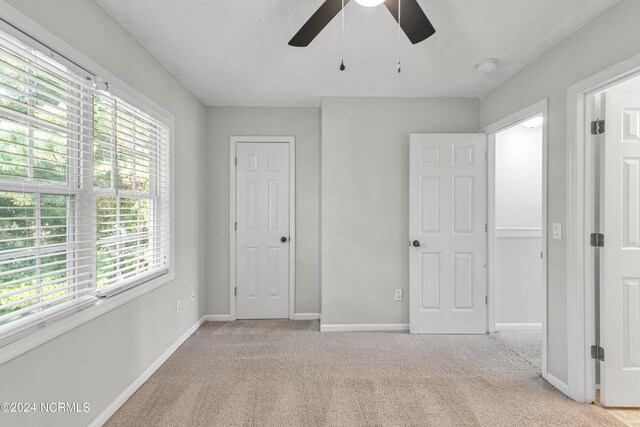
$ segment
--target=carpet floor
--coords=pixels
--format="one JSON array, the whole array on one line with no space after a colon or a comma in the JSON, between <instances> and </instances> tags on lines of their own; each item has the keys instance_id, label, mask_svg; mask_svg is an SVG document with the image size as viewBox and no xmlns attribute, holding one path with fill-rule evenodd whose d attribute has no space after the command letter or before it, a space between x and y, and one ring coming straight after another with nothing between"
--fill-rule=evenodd
<instances>
[{"instance_id":1,"label":"carpet floor","mask_svg":"<svg viewBox=\"0 0 640 427\"><path fill-rule=\"evenodd\" d=\"M541 378L540 367L541 334L537 332L509 332L478 336L418 336L405 333L374 332L320 333L318 321L284 321L265 321L208 322L202 325L170 358L110 419L106 426L425 426L586 426L625 425L595 405L578 404L567 398Z\"/></svg>"}]
</instances>

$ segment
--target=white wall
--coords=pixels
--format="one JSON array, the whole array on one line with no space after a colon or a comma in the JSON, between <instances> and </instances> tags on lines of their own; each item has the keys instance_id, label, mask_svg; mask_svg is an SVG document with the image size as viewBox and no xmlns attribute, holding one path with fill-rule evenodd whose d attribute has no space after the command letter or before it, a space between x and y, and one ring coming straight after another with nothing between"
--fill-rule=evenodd
<instances>
[{"instance_id":1,"label":"white wall","mask_svg":"<svg viewBox=\"0 0 640 427\"><path fill-rule=\"evenodd\" d=\"M171 76L164 68L139 46L107 15L92 0L7 0L8 3L175 115L175 193L176 279L157 289L0 366L0 402L90 402L91 412L84 414L49 414L33 413L21 415L0 414L0 424L25 426L38 425L83 426L90 422L204 314L204 242L201 231L204 223L204 168L205 108ZM183 312L176 315L176 298L183 298ZM197 293L197 304L191 304L188 297L192 289Z\"/></svg>"},{"instance_id":2,"label":"white wall","mask_svg":"<svg viewBox=\"0 0 640 427\"><path fill-rule=\"evenodd\" d=\"M408 291L409 277L409 229L408 195L409 133L473 133L478 131L479 100L466 98L324 98L322 108L322 324L368 323L385 324L409 323ZM395 288L404 289L404 301L394 301Z\"/></svg>"},{"instance_id":3,"label":"white wall","mask_svg":"<svg viewBox=\"0 0 640 427\"><path fill-rule=\"evenodd\" d=\"M540 237L511 237L496 239L495 280L495 319L498 330L511 328L524 324L542 324L543 314L542 267L540 254L542 249Z\"/></svg>"},{"instance_id":4,"label":"white wall","mask_svg":"<svg viewBox=\"0 0 640 427\"><path fill-rule=\"evenodd\" d=\"M521 126L515 126L504 131L497 133L495 143L496 187L495 191L496 213L495 223L497 228L540 228L542 221L542 126L531 129Z\"/></svg>"},{"instance_id":5,"label":"white wall","mask_svg":"<svg viewBox=\"0 0 640 427\"><path fill-rule=\"evenodd\" d=\"M206 179L207 187L207 226L206 231L207 251L207 314L229 314L229 141L231 136L296 136L296 292L295 313L320 313L320 135L320 108L268 108L216 107L207 109L207 144L205 156L207 165Z\"/></svg>"},{"instance_id":6,"label":"white wall","mask_svg":"<svg viewBox=\"0 0 640 427\"><path fill-rule=\"evenodd\" d=\"M486 126L544 98L549 97L548 144L549 151L548 166L549 198L548 207L548 224L556 222L566 223L567 212L566 189L567 175L566 116L568 87L640 52L640 26L636 24L640 15L640 0L625 0L618 5L572 36L513 77L490 92L482 99L481 124ZM549 240L548 255L548 272L549 276L548 295L549 330L548 337L548 371L562 381L567 381L567 264L566 241Z\"/></svg>"},{"instance_id":7,"label":"white wall","mask_svg":"<svg viewBox=\"0 0 640 427\"><path fill-rule=\"evenodd\" d=\"M499 329L516 324L530 323L541 323L543 315L542 262L540 255L542 250L541 222L542 218L542 126L531 129L521 126L515 126L495 135L495 224L497 229L495 245L495 320Z\"/></svg>"}]
</instances>

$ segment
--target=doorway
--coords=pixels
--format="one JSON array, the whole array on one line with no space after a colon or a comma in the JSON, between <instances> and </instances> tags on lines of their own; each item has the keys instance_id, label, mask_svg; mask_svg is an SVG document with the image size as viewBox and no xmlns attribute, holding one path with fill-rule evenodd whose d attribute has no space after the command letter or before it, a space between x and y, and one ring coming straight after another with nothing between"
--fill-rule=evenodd
<instances>
[{"instance_id":1,"label":"doorway","mask_svg":"<svg viewBox=\"0 0 640 427\"><path fill-rule=\"evenodd\" d=\"M517 333L511 331L525 331L534 346L540 346L542 377L557 387L563 389L563 383L547 372L547 235L547 98L504 118L482 130L488 134L488 332Z\"/></svg>"},{"instance_id":2,"label":"doorway","mask_svg":"<svg viewBox=\"0 0 640 427\"><path fill-rule=\"evenodd\" d=\"M640 110L633 96L609 96L620 83L629 82L640 74L640 56L634 56L570 87L567 94L568 162L568 251L572 256L568 257L567 307L568 323L569 396L580 402L593 402L596 398L596 365L600 366L601 401L606 406L640 407L640 368L634 361L640 348L640 323L633 318L640 310L640 298L635 298L636 288L634 278L640 275L628 269L640 263L640 251L633 249L633 231L638 222L634 212L636 187L635 162L640 159L640 153L633 152L638 144L634 143L636 112ZM595 163L599 154L593 151L599 146L603 149L598 171ZM605 92L601 105L596 104L597 95ZM597 172L600 192L596 193L596 174ZM596 336L598 324L601 333Z\"/></svg>"},{"instance_id":3,"label":"doorway","mask_svg":"<svg viewBox=\"0 0 640 427\"><path fill-rule=\"evenodd\" d=\"M600 401L603 406L614 407L640 407L640 252L640 142L640 76L633 76L600 89L587 96L587 110L593 124L589 130L587 153L592 179L587 184L591 189L592 199L587 209L589 222L593 231L589 243L591 250L587 263L590 273L588 277L593 289L594 312L593 323L595 330L592 353L595 366L595 382L600 391Z\"/></svg>"},{"instance_id":4,"label":"doorway","mask_svg":"<svg viewBox=\"0 0 640 427\"><path fill-rule=\"evenodd\" d=\"M494 299L492 305L494 323L489 326L490 331L542 330L542 320L544 316L542 265L543 259L542 207L543 119L542 115L536 115L496 133L492 139L493 179L489 190L493 197L493 217L489 243L492 247L493 256L490 264Z\"/></svg>"},{"instance_id":5,"label":"doorway","mask_svg":"<svg viewBox=\"0 0 640 427\"><path fill-rule=\"evenodd\" d=\"M232 319L270 319L293 318L295 295L295 139L291 137L231 137L230 180L230 220L231 263L230 303Z\"/></svg>"}]
</instances>

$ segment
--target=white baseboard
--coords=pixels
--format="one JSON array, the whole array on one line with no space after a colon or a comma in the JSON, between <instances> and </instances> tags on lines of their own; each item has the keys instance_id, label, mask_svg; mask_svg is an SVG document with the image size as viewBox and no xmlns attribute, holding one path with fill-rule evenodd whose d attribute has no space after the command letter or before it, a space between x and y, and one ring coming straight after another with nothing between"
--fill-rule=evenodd
<instances>
[{"instance_id":1,"label":"white baseboard","mask_svg":"<svg viewBox=\"0 0 640 427\"><path fill-rule=\"evenodd\" d=\"M231 321L231 318L229 314L216 314L214 315L207 315L203 316L204 321Z\"/></svg>"},{"instance_id":2,"label":"white baseboard","mask_svg":"<svg viewBox=\"0 0 640 427\"><path fill-rule=\"evenodd\" d=\"M320 319L320 313L295 313L293 318L290 320L316 320ZM207 315L203 316L204 321L231 321L236 319L231 319L230 315L226 314L216 314L214 315Z\"/></svg>"},{"instance_id":3,"label":"white baseboard","mask_svg":"<svg viewBox=\"0 0 640 427\"><path fill-rule=\"evenodd\" d=\"M573 399L570 395L569 388L568 384L558 378L552 374L547 372L546 375L543 375L543 378L553 386L567 396Z\"/></svg>"},{"instance_id":4,"label":"white baseboard","mask_svg":"<svg viewBox=\"0 0 640 427\"><path fill-rule=\"evenodd\" d=\"M507 331L528 330L542 330L542 323L496 323L496 331Z\"/></svg>"},{"instance_id":5,"label":"white baseboard","mask_svg":"<svg viewBox=\"0 0 640 427\"><path fill-rule=\"evenodd\" d=\"M138 377L101 413L88 425L91 427L102 427L109 419L153 374L203 323L205 319L204 317L200 319L181 336L155 361Z\"/></svg>"},{"instance_id":6,"label":"white baseboard","mask_svg":"<svg viewBox=\"0 0 640 427\"><path fill-rule=\"evenodd\" d=\"M293 318L291 319L294 320L319 320L321 317L320 313L295 313Z\"/></svg>"},{"instance_id":7,"label":"white baseboard","mask_svg":"<svg viewBox=\"0 0 640 427\"><path fill-rule=\"evenodd\" d=\"M321 332L333 332L356 331L409 331L409 324L370 324L321 324L320 328Z\"/></svg>"}]
</instances>

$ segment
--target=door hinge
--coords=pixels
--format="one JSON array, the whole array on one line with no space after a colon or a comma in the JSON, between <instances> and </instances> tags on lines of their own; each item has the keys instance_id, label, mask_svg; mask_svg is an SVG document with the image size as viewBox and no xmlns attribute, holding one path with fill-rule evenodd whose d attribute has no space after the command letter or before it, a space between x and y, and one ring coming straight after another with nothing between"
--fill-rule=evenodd
<instances>
[{"instance_id":1,"label":"door hinge","mask_svg":"<svg viewBox=\"0 0 640 427\"><path fill-rule=\"evenodd\" d=\"M604 234L600 233L591 233L590 238L590 245L593 247L604 247Z\"/></svg>"},{"instance_id":2,"label":"door hinge","mask_svg":"<svg viewBox=\"0 0 640 427\"><path fill-rule=\"evenodd\" d=\"M238 227L238 225L236 221L234 224L234 231L237 231Z\"/></svg>"},{"instance_id":3,"label":"door hinge","mask_svg":"<svg viewBox=\"0 0 640 427\"><path fill-rule=\"evenodd\" d=\"M605 359L605 352L603 348L597 345L592 345L591 348L591 358L600 361L604 361Z\"/></svg>"},{"instance_id":4,"label":"door hinge","mask_svg":"<svg viewBox=\"0 0 640 427\"><path fill-rule=\"evenodd\" d=\"M484 154L485 154L485 161L489 160L488 159L488 153L486 150Z\"/></svg>"},{"instance_id":5,"label":"door hinge","mask_svg":"<svg viewBox=\"0 0 640 427\"><path fill-rule=\"evenodd\" d=\"M488 305L488 296L485 296L485 305Z\"/></svg>"},{"instance_id":6,"label":"door hinge","mask_svg":"<svg viewBox=\"0 0 640 427\"><path fill-rule=\"evenodd\" d=\"M489 232L488 231L488 224L485 224L485 233Z\"/></svg>"},{"instance_id":7,"label":"door hinge","mask_svg":"<svg viewBox=\"0 0 640 427\"><path fill-rule=\"evenodd\" d=\"M237 166L238 164L238 158L236 157L234 157L234 166Z\"/></svg>"},{"instance_id":8,"label":"door hinge","mask_svg":"<svg viewBox=\"0 0 640 427\"><path fill-rule=\"evenodd\" d=\"M604 133L605 131L605 120L596 120L591 122L591 134L594 135L600 135Z\"/></svg>"}]
</instances>

